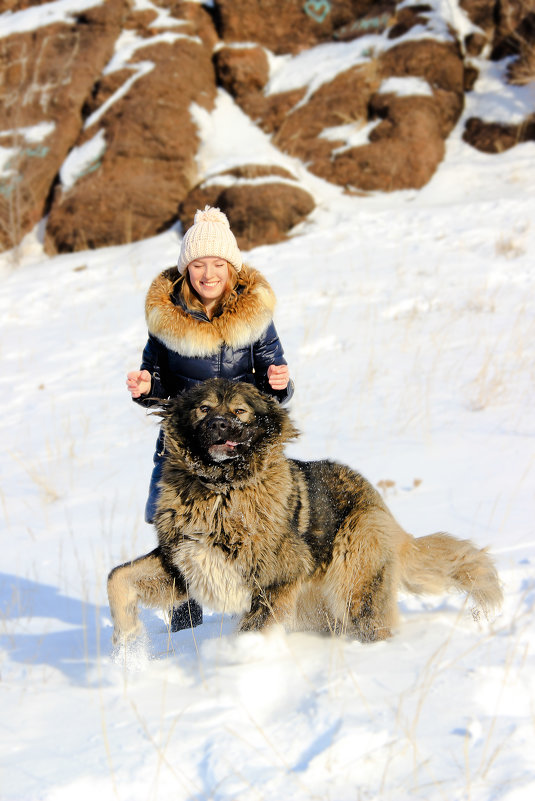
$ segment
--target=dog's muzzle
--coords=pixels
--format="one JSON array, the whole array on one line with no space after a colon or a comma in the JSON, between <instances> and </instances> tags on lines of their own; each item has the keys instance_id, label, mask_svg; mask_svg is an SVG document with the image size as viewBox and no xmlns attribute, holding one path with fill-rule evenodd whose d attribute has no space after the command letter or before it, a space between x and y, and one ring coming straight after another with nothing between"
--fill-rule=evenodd
<instances>
[{"instance_id":1,"label":"dog's muzzle","mask_svg":"<svg viewBox=\"0 0 535 801\"><path fill-rule=\"evenodd\" d=\"M217 415L210 418L205 419L202 424L202 440L212 459L219 461L238 457L238 446L244 442L244 428L242 424L221 415Z\"/></svg>"}]
</instances>

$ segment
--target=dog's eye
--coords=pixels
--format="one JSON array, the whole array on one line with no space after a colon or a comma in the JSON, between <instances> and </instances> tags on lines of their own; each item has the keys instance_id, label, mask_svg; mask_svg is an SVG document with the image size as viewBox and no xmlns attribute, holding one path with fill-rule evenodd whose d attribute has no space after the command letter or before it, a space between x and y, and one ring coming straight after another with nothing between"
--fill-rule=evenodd
<instances>
[{"instance_id":1,"label":"dog's eye","mask_svg":"<svg viewBox=\"0 0 535 801\"><path fill-rule=\"evenodd\" d=\"M198 410L205 414L209 412L210 410L210 406L206 405L201 405Z\"/></svg>"},{"instance_id":2,"label":"dog's eye","mask_svg":"<svg viewBox=\"0 0 535 801\"><path fill-rule=\"evenodd\" d=\"M244 409L239 408L234 410L234 414L238 416L239 416L246 413L246 410Z\"/></svg>"}]
</instances>

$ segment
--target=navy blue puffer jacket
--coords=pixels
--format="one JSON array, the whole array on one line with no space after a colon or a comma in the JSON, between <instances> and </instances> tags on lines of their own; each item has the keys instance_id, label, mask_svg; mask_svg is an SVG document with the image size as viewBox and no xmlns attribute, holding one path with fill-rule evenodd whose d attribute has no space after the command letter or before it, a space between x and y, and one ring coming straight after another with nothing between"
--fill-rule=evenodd
<instances>
[{"instance_id":1,"label":"navy blue puffer jacket","mask_svg":"<svg viewBox=\"0 0 535 801\"><path fill-rule=\"evenodd\" d=\"M153 282L147 295L145 308L149 337L143 353L141 368L150 371L152 378L150 394L136 400L144 406L155 405L161 399L173 397L193 385L212 377L220 377L255 384L261 391L269 393L283 403L289 400L294 392L292 383L283 391L272 390L267 379L267 370L270 364L286 364L282 347L272 320L275 299L273 291L263 276L257 271L244 265L240 271L237 297L226 306L221 313L210 320L204 312L188 310L175 286L180 273L174 268L164 271Z\"/></svg>"}]
</instances>

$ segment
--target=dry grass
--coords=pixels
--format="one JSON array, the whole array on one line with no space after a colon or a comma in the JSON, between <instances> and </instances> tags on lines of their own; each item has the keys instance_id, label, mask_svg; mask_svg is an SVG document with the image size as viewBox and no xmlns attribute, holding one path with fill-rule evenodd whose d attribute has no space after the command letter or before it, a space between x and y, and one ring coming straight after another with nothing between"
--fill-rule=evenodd
<instances>
[{"instance_id":1,"label":"dry grass","mask_svg":"<svg viewBox=\"0 0 535 801\"><path fill-rule=\"evenodd\" d=\"M43 499L46 504L54 503L60 499L61 495L54 485L48 469L42 464L35 460L31 463L12 451L11 453L12 458L21 465L33 484L41 491Z\"/></svg>"},{"instance_id":2,"label":"dry grass","mask_svg":"<svg viewBox=\"0 0 535 801\"><path fill-rule=\"evenodd\" d=\"M501 234L495 245L495 251L498 256L511 260L525 255L526 251L525 246L520 242L516 236Z\"/></svg>"}]
</instances>

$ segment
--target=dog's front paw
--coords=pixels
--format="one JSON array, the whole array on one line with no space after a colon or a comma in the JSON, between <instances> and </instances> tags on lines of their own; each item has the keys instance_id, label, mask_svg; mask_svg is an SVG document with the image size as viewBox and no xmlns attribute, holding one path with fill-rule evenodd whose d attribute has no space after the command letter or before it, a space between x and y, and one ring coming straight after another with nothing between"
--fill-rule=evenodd
<instances>
[{"instance_id":1,"label":"dog's front paw","mask_svg":"<svg viewBox=\"0 0 535 801\"><path fill-rule=\"evenodd\" d=\"M389 639L392 635L392 631L389 627L377 625L370 623L363 623L359 620L353 631L349 631L348 633L354 636L363 643L371 643Z\"/></svg>"},{"instance_id":2,"label":"dog's front paw","mask_svg":"<svg viewBox=\"0 0 535 801\"><path fill-rule=\"evenodd\" d=\"M145 630L141 622L138 620L135 626L126 630L115 627L112 636L112 644L114 648L124 646L137 640L145 635Z\"/></svg>"},{"instance_id":3,"label":"dog's front paw","mask_svg":"<svg viewBox=\"0 0 535 801\"><path fill-rule=\"evenodd\" d=\"M268 626L270 622L273 622L268 609L264 608L260 608L246 614L240 622L239 631L244 632L259 631L264 629Z\"/></svg>"},{"instance_id":4,"label":"dog's front paw","mask_svg":"<svg viewBox=\"0 0 535 801\"><path fill-rule=\"evenodd\" d=\"M143 626L140 623L135 629L125 634L124 632L114 632L112 639L113 646L111 656L112 662L123 667L129 672L137 672L145 668L150 658L148 637Z\"/></svg>"}]
</instances>

